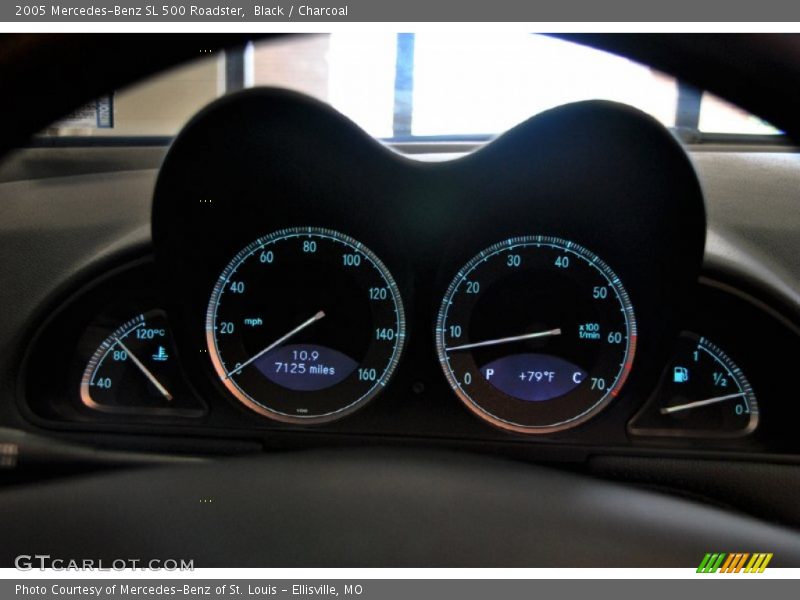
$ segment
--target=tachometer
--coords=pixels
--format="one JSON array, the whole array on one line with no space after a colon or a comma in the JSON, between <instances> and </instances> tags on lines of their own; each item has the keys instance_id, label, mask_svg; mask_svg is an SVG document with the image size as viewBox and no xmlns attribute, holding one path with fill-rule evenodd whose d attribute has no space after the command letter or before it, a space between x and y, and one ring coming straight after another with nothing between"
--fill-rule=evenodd
<instances>
[{"instance_id":1,"label":"tachometer","mask_svg":"<svg viewBox=\"0 0 800 600\"><path fill-rule=\"evenodd\" d=\"M506 240L482 251L459 271L448 288L439 313L436 329L437 353L449 384L469 409L495 426L522 433L548 433L578 425L597 413L618 394L630 371L636 348L637 329L632 304L620 279L598 256L574 242L548 236L526 236Z\"/></svg>"},{"instance_id":2,"label":"tachometer","mask_svg":"<svg viewBox=\"0 0 800 600\"><path fill-rule=\"evenodd\" d=\"M276 420L299 423L319 423L343 417L371 399L386 385L399 360L405 335L405 316L397 284L383 263L360 242L335 231L311 227L285 229L255 240L237 254L219 276L209 302L206 321L206 338L213 366L222 383L235 398L254 411Z\"/></svg>"}]
</instances>

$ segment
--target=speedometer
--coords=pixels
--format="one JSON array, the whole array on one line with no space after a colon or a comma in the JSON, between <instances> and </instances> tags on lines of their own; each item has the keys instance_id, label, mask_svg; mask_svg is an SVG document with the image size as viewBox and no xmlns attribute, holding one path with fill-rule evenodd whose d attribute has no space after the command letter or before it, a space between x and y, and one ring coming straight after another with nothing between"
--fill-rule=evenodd
<instances>
[{"instance_id":1,"label":"speedometer","mask_svg":"<svg viewBox=\"0 0 800 600\"><path fill-rule=\"evenodd\" d=\"M211 360L221 382L234 397L252 410L276 420L299 423L319 423L343 417L373 398L387 383L399 359L405 335L405 317L398 287L385 265L361 243L339 232L311 227L285 229L257 239L239 252L219 275L211 296L206 315L206 338Z\"/></svg>"},{"instance_id":2,"label":"speedometer","mask_svg":"<svg viewBox=\"0 0 800 600\"><path fill-rule=\"evenodd\" d=\"M438 356L449 384L469 409L495 426L522 433L547 433L572 427L592 417L618 394L631 369L636 346L637 331L632 303L619 277L598 256L576 243L555 237L526 236L506 240L482 251L458 272L446 292L437 320L436 341Z\"/></svg>"}]
</instances>

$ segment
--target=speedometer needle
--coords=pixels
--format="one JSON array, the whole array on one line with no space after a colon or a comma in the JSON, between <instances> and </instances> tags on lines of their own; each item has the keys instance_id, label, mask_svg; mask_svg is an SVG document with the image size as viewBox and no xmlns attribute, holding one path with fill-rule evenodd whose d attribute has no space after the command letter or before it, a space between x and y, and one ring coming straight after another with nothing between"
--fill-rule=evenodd
<instances>
[{"instance_id":1,"label":"speedometer needle","mask_svg":"<svg viewBox=\"0 0 800 600\"><path fill-rule=\"evenodd\" d=\"M560 328L550 330L509 337L494 339L480 342L472 343L451 347L445 349L446 352L471 349L472 348L482 347L514 342L538 338L554 336L562 334Z\"/></svg>"},{"instance_id":2,"label":"speedometer needle","mask_svg":"<svg viewBox=\"0 0 800 600\"><path fill-rule=\"evenodd\" d=\"M153 374L131 351L122 341L121 339L114 337L116 343L125 351L132 361L147 378L156 389L169 401L170 401L174 398L170 393L156 378Z\"/></svg>"},{"instance_id":3,"label":"speedometer needle","mask_svg":"<svg viewBox=\"0 0 800 600\"><path fill-rule=\"evenodd\" d=\"M319 311L313 316L290 331L269 345L249 359L228 373L225 377L226 380L231 377L262 356L309 326L318 320L322 319L325 315L324 311Z\"/></svg>"},{"instance_id":4,"label":"speedometer needle","mask_svg":"<svg viewBox=\"0 0 800 600\"><path fill-rule=\"evenodd\" d=\"M660 410L661 414L669 414L722 402L727 400L745 396L746 392L741 392L739 393L731 394L698 401L694 401L689 403L662 408Z\"/></svg>"}]
</instances>

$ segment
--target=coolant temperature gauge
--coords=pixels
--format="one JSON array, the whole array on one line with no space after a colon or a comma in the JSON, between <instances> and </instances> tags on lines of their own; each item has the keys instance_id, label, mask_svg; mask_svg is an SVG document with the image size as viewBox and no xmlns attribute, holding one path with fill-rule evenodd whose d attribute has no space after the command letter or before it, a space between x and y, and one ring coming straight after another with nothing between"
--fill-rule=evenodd
<instances>
[{"instance_id":1,"label":"coolant temperature gauge","mask_svg":"<svg viewBox=\"0 0 800 600\"><path fill-rule=\"evenodd\" d=\"M86 407L105 413L141 415L175 415L192 416L202 414L203 408L183 387L165 314L159 310L152 310L134 317L111 332L97 348L86 366L81 382L80 399Z\"/></svg>"},{"instance_id":2,"label":"coolant temperature gauge","mask_svg":"<svg viewBox=\"0 0 800 600\"><path fill-rule=\"evenodd\" d=\"M717 346L708 340L693 333L685 332L681 336L672 359L663 374L657 390L645 406L632 420L629 428L631 432L639 435L703 437L736 437L749 434L757 428L759 416L757 401L752 388L743 371Z\"/></svg>"}]
</instances>

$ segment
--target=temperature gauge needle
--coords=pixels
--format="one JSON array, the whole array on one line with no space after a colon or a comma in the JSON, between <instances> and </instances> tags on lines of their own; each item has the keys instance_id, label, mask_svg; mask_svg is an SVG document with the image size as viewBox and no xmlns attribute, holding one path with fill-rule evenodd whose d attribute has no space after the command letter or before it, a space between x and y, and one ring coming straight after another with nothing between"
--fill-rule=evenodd
<instances>
[{"instance_id":1,"label":"temperature gauge needle","mask_svg":"<svg viewBox=\"0 0 800 600\"><path fill-rule=\"evenodd\" d=\"M228 373L224 379L228 379L256 360L312 324L317 321L325 317L324 311L319 311L313 316L290 331L269 345L249 359Z\"/></svg>"},{"instance_id":2,"label":"temperature gauge needle","mask_svg":"<svg viewBox=\"0 0 800 600\"><path fill-rule=\"evenodd\" d=\"M173 396L170 393L156 378L153 374L132 352L119 338L114 338L117 344L125 351L132 361L162 395L169 401L173 400Z\"/></svg>"},{"instance_id":3,"label":"temperature gauge needle","mask_svg":"<svg viewBox=\"0 0 800 600\"><path fill-rule=\"evenodd\" d=\"M561 328L556 328L556 329L510 337L501 338L451 347L446 348L445 351L448 352L495 345L520 341L531 339L561 335Z\"/></svg>"},{"instance_id":4,"label":"temperature gauge needle","mask_svg":"<svg viewBox=\"0 0 800 600\"><path fill-rule=\"evenodd\" d=\"M742 397L747 394L743 392L731 394L698 401L695 401L684 404L661 408L660 410L661 414L668 414L688 410L721 402L736 398Z\"/></svg>"}]
</instances>

